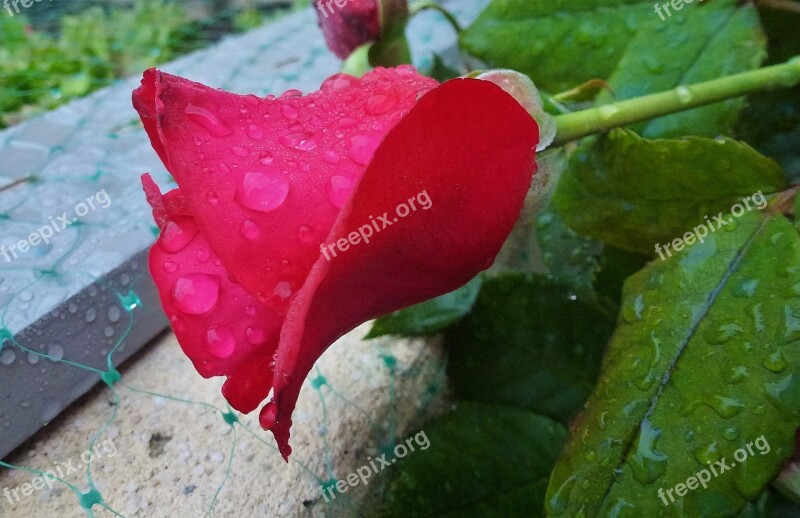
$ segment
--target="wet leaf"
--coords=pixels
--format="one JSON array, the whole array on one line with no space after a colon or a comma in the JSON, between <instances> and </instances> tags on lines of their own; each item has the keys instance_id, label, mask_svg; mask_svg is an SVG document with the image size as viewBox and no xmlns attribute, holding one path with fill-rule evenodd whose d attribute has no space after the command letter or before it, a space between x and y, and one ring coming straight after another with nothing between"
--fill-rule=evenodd
<instances>
[{"instance_id":1,"label":"wet leaf","mask_svg":"<svg viewBox=\"0 0 800 518\"><path fill-rule=\"evenodd\" d=\"M682 10L662 21L656 16L657 23L638 30L608 78L610 90L602 92L597 99L598 104L638 97L758 68L766 56L766 43L756 10L752 4L728 0L702 3L684 4ZM738 98L660 118L634 126L632 129L649 138L669 138L693 135L712 137L729 134L745 105L744 99ZM681 99L691 100L689 93Z\"/></svg>"},{"instance_id":2,"label":"wet leaf","mask_svg":"<svg viewBox=\"0 0 800 518\"><path fill-rule=\"evenodd\" d=\"M430 300L392 313L376 320L372 328L364 339L370 339L388 335L397 335L413 337L433 335L447 328L468 313L474 304L482 285L483 276L479 275L463 287L448 294Z\"/></svg>"},{"instance_id":3,"label":"wet leaf","mask_svg":"<svg viewBox=\"0 0 800 518\"><path fill-rule=\"evenodd\" d=\"M581 300L594 302L616 317L623 281L644 266L648 258L640 254L630 252L606 245L594 239L581 235L570 228L550 205L537 219L536 233L548 275Z\"/></svg>"},{"instance_id":4,"label":"wet leaf","mask_svg":"<svg viewBox=\"0 0 800 518\"><path fill-rule=\"evenodd\" d=\"M755 501L794 450L794 434L800 419L800 269L800 236L783 216L748 213L739 219L737 228L720 231L665 261L656 260L626 282L619 324L603 362L603 372L584 412L575 420L573 434L553 472L548 490L547 509L549 516L596 516L614 512L618 516L654 516L662 513L689 516L728 516L737 513L749 501ZM669 490L722 459L731 468L680 497L673 491L676 503L663 502L658 489ZM749 445L752 451L744 461L736 451Z\"/></svg>"},{"instance_id":5,"label":"wet leaf","mask_svg":"<svg viewBox=\"0 0 800 518\"><path fill-rule=\"evenodd\" d=\"M562 3L545 0L493 0L469 28L462 33L461 44L464 49L492 66L517 70L530 76L541 89L551 92L565 91L589 80L609 77L636 31L658 21L650 2L626 0L574 0L567 11Z\"/></svg>"},{"instance_id":6,"label":"wet leaf","mask_svg":"<svg viewBox=\"0 0 800 518\"><path fill-rule=\"evenodd\" d=\"M394 464L398 471L390 485L380 516L409 518L414 517L451 518L540 516L549 473L567 434L563 426L545 417L517 409L466 402L460 404L456 410L427 425L424 430L430 442L429 449L411 454Z\"/></svg>"},{"instance_id":7,"label":"wet leaf","mask_svg":"<svg viewBox=\"0 0 800 518\"><path fill-rule=\"evenodd\" d=\"M448 373L457 398L516 407L545 415L565 423L581 409L599 373L601 356L613 330L613 321L590 303L575 299L564 286L539 275L517 273L503 275L485 282L473 311L446 335L450 353ZM576 326L575 321L581 321L582 325Z\"/></svg>"},{"instance_id":8,"label":"wet leaf","mask_svg":"<svg viewBox=\"0 0 800 518\"><path fill-rule=\"evenodd\" d=\"M761 155L746 144L728 139L710 139L693 137L671 140L646 140L627 130L615 130L606 137L587 139L573 155L553 198L554 207L570 226L579 232L614 246L655 256L657 244L666 245L702 224L707 224L706 215L715 228L722 224L713 218L720 212L728 212L745 197L752 211L763 205L760 197L750 198L760 191L765 197L787 187L781 168L772 160Z\"/></svg>"},{"instance_id":9,"label":"wet leaf","mask_svg":"<svg viewBox=\"0 0 800 518\"><path fill-rule=\"evenodd\" d=\"M536 235L542 251L543 260L554 280L562 284L575 294L587 300L592 300L596 298L594 284L601 266L603 247L601 242L581 235L570 228L563 219L552 207L548 206L536 220Z\"/></svg>"}]
</instances>

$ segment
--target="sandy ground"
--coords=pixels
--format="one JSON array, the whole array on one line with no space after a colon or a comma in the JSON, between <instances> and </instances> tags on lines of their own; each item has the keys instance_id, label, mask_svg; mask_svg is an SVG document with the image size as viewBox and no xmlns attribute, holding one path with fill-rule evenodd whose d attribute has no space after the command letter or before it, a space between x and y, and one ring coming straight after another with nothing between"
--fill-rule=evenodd
<instances>
[{"instance_id":1,"label":"sandy ground","mask_svg":"<svg viewBox=\"0 0 800 518\"><path fill-rule=\"evenodd\" d=\"M364 514L357 509L367 490L378 490L392 476L388 471L378 474L369 488L357 487L328 505L321 496L320 483L333 477L341 479L353 472L393 436L404 439L419 427L423 419L443 407L444 360L440 346L422 341L392 340L361 341L366 325L345 336L326 353L304 387L295 415L292 442L295 452L288 466L277 454L271 434L260 431L254 415L242 418L252 434L239 425L232 427L222 418L226 405L219 392L221 380L202 380L181 352L171 332L164 334L123 368L123 385L96 389L43 430L8 460L12 464L43 470L60 468L65 480L84 493L89 489L85 460L94 434L102 430L95 443L95 457L90 464L92 477L105 502L123 517L205 517L214 501L212 516L355 516ZM51 490L31 472L0 469L0 497L0 517L87 517L75 493L58 481ZM93 506L95 516L115 516L100 505ZM103 426L116 413L116 418L104 430ZM21 494L26 482L29 496ZM232 450L233 460L226 480ZM189 403L170 398L193 400Z\"/></svg>"}]
</instances>

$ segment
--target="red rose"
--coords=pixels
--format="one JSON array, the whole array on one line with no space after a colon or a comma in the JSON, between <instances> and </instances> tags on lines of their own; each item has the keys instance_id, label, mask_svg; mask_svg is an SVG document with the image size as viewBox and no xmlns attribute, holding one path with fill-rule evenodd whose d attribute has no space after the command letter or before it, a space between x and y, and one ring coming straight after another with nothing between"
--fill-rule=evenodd
<instances>
[{"instance_id":1,"label":"red rose","mask_svg":"<svg viewBox=\"0 0 800 518\"><path fill-rule=\"evenodd\" d=\"M408 14L407 0L314 0L314 6L328 46L339 58L346 59L354 50L363 45L378 40L383 33L395 23L404 24Z\"/></svg>"},{"instance_id":2,"label":"red rose","mask_svg":"<svg viewBox=\"0 0 800 518\"><path fill-rule=\"evenodd\" d=\"M324 82L321 91L305 96L291 90L278 98L234 95L151 69L145 72L141 87L134 92L133 101L155 149L180 187L163 195L147 174L142 180L161 234L150 255L150 269L179 342L202 376L227 376L222 392L233 407L244 413L252 412L272 391L272 398L261 410L261 425L274 433L284 458L288 458L291 418L302 384L317 358L340 336L371 318L455 290L490 265L516 221L534 170L538 128L524 109L498 86L481 80L459 79L441 85L416 73L411 67L376 70L359 79L338 74Z\"/></svg>"}]
</instances>

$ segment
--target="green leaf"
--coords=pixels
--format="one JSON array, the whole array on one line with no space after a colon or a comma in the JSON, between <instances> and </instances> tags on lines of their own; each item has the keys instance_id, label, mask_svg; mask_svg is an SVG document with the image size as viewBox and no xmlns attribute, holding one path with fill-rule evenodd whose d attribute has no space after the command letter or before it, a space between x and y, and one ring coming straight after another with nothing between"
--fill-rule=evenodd
<instances>
[{"instance_id":1,"label":"green leaf","mask_svg":"<svg viewBox=\"0 0 800 518\"><path fill-rule=\"evenodd\" d=\"M399 335L413 337L433 335L445 329L460 319L470 311L480 291L484 276L479 275L467 284L453 292L395 312L377 319L364 339L370 339L388 335Z\"/></svg>"},{"instance_id":2,"label":"green leaf","mask_svg":"<svg viewBox=\"0 0 800 518\"><path fill-rule=\"evenodd\" d=\"M395 464L398 473L390 484L380 517L434 517L438 518L540 516L549 473L567 434L563 426L544 417L516 409L467 402L459 404L456 410L427 425L424 430L430 442L429 450L412 453Z\"/></svg>"},{"instance_id":3,"label":"green leaf","mask_svg":"<svg viewBox=\"0 0 800 518\"><path fill-rule=\"evenodd\" d=\"M672 140L646 140L629 131L615 130L606 137L585 140L571 158L570 164L561 179L553 199L554 207L571 227L581 233L620 248L655 256L657 244L666 245L704 222L707 215L712 224L720 225L712 218L720 212L728 212L745 197L751 209L755 210L762 199L748 198L759 192L766 196L787 187L781 168L772 160L761 155L746 144L728 139L710 139L694 137Z\"/></svg>"},{"instance_id":4,"label":"green leaf","mask_svg":"<svg viewBox=\"0 0 800 518\"><path fill-rule=\"evenodd\" d=\"M686 4L680 12L653 25L641 28L631 40L608 80L610 91L603 91L597 98L598 104L638 97L758 68L766 55L766 43L755 8L749 3L739 6L735 0L724 0L702 4ZM744 98L730 100L664 117L634 126L635 131L649 138L674 138L689 134L710 137L730 133L745 104Z\"/></svg>"},{"instance_id":5,"label":"green leaf","mask_svg":"<svg viewBox=\"0 0 800 518\"><path fill-rule=\"evenodd\" d=\"M601 242L581 235L570 228L552 206L548 206L539 216L536 221L536 234L542 253L543 260L550 274L555 281L562 284L575 294L585 300L595 300L594 284L601 266L603 247Z\"/></svg>"},{"instance_id":6,"label":"green leaf","mask_svg":"<svg viewBox=\"0 0 800 518\"><path fill-rule=\"evenodd\" d=\"M573 0L566 10L564 3L551 0L493 0L469 28L462 33L460 41L463 48L492 66L517 70L530 76L540 89L552 92L563 91L590 80L609 77L636 30L659 21L651 1L635 0Z\"/></svg>"},{"instance_id":7,"label":"green leaf","mask_svg":"<svg viewBox=\"0 0 800 518\"><path fill-rule=\"evenodd\" d=\"M579 234L570 228L550 205L538 218L536 233L549 276L562 285L570 293L587 302L593 301L610 314L617 315L623 282L628 277L643 268L649 257L616 248Z\"/></svg>"},{"instance_id":8,"label":"green leaf","mask_svg":"<svg viewBox=\"0 0 800 518\"><path fill-rule=\"evenodd\" d=\"M604 348L613 330L613 321L599 311L595 305L576 300L564 287L542 276L530 274L515 273L503 275L485 282L473 311L446 335L450 352L448 375L458 398L515 407L546 415L565 423L581 409L596 380Z\"/></svg>"},{"instance_id":9,"label":"green leaf","mask_svg":"<svg viewBox=\"0 0 800 518\"><path fill-rule=\"evenodd\" d=\"M706 241L664 261L656 261L627 281L620 321L603 363L603 373L555 469L548 488L547 509L549 516L604 516L614 510L618 516L653 516L668 513L685 516L731 516L760 496L785 459L793 453L795 431L800 421L800 238L789 221L779 215L751 213L739 218L737 228L711 234ZM707 487L690 491L666 508L657 491L668 491L720 459L733 468L707 481ZM733 455L748 445L755 451L744 460Z\"/></svg>"}]
</instances>

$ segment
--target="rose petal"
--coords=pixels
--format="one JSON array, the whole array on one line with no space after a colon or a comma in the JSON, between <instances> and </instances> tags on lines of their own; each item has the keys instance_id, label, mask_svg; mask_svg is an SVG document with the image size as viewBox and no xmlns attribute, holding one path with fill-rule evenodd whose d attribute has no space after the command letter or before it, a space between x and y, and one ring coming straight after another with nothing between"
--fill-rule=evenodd
<instances>
[{"instance_id":1,"label":"rose petal","mask_svg":"<svg viewBox=\"0 0 800 518\"><path fill-rule=\"evenodd\" d=\"M370 243L355 246L330 261L320 257L292 305L282 328L275 379L276 424L271 428L286 459L292 450L288 444L292 413L303 382L317 358L339 337L364 321L451 291L467 282L479 272L490 266L517 220L535 168L535 151L539 128L519 104L496 85L482 81L465 79L448 82L423 97L412 111L389 134L376 153L353 198L338 219L327 242L332 243L388 210L391 215L396 206L426 191L432 202L431 209L414 212L373 236Z\"/></svg>"},{"instance_id":2,"label":"rose petal","mask_svg":"<svg viewBox=\"0 0 800 518\"><path fill-rule=\"evenodd\" d=\"M224 391L233 408L246 413L253 411L272 389L272 372L282 319L274 310L264 305L240 286L229 279L229 275L199 230L194 218L175 209L185 204L180 190L176 189L162 197L158 188L149 175L145 175L142 181L162 232L150 253L150 272L159 291L160 299L182 349L192 361L199 373L205 377L228 375ZM257 376L252 375L255 366L263 367Z\"/></svg>"},{"instance_id":3,"label":"rose petal","mask_svg":"<svg viewBox=\"0 0 800 518\"><path fill-rule=\"evenodd\" d=\"M264 303L284 313L291 297L302 285L348 194L340 189L344 183L356 184L372 154L385 135L415 103L418 96L436 85L435 81L418 76L409 66L396 69L379 69L359 79L344 75L334 76L324 83L321 91L302 97L290 95L277 99L264 99L227 93L156 71L148 71L133 98L155 147L164 150L166 165L180 186L185 200L207 240L235 279Z\"/></svg>"}]
</instances>

